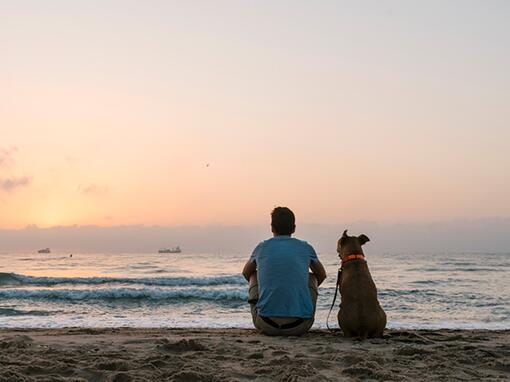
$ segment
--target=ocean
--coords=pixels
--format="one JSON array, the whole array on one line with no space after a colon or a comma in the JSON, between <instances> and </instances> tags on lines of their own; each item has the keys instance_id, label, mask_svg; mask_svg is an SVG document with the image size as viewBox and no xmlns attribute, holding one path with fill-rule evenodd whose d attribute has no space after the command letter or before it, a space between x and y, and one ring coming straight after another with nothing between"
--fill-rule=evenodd
<instances>
[{"instance_id":1,"label":"ocean","mask_svg":"<svg viewBox=\"0 0 510 382\"><path fill-rule=\"evenodd\" d=\"M252 327L247 298L247 284L240 273L249 253L231 255L214 253L194 254L185 252L180 254L98 254L62 253L40 254L0 254L0 328L117 327L173 327L248 328ZM367 259L372 276L377 286L379 300L388 315L388 328L407 328L510 329L510 253L371 253L367 250ZM328 278L320 289L314 328L325 328L327 316L334 294L338 260L336 253L318 254L328 272ZM330 318L330 326L336 327L336 306Z\"/></svg>"}]
</instances>

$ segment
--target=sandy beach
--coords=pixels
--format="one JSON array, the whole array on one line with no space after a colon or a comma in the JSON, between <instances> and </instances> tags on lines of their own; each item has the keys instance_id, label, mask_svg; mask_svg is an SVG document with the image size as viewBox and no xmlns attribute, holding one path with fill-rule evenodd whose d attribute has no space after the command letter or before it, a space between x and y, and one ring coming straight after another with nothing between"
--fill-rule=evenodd
<instances>
[{"instance_id":1,"label":"sandy beach","mask_svg":"<svg viewBox=\"0 0 510 382\"><path fill-rule=\"evenodd\" d=\"M298 338L267 337L246 329L120 329L66 329L0 330L0 381L210 381L285 381L428 380L474 380L501 381L510 379L510 331L469 331L451 330L387 331L384 338L361 341L343 338L339 333L317 330Z\"/></svg>"}]
</instances>

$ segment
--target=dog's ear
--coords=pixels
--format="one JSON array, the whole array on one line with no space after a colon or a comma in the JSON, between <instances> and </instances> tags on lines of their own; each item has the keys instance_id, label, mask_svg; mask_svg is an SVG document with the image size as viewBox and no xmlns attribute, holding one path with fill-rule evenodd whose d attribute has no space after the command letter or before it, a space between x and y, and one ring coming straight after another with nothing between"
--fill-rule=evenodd
<instances>
[{"instance_id":1,"label":"dog's ear","mask_svg":"<svg viewBox=\"0 0 510 382\"><path fill-rule=\"evenodd\" d=\"M347 228L343 233L341 238L340 238L338 243L339 243L341 247L345 242L345 241L348 237L347 232Z\"/></svg>"},{"instance_id":2,"label":"dog's ear","mask_svg":"<svg viewBox=\"0 0 510 382\"><path fill-rule=\"evenodd\" d=\"M358 239L361 245L363 245L367 242L371 240L364 234L360 234L362 235L358 236Z\"/></svg>"}]
</instances>

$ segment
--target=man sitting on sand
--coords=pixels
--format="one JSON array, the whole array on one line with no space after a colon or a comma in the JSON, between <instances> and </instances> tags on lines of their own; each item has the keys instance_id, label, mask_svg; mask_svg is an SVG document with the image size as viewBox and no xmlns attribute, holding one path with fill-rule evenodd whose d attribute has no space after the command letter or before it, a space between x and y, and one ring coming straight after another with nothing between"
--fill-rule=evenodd
<instances>
[{"instance_id":1,"label":"man sitting on sand","mask_svg":"<svg viewBox=\"0 0 510 382\"><path fill-rule=\"evenodd\" d=\"M274 237L262 242L254 249L253 253L243 269L243 275L249 282L249 300L254 325L259 332L268 335L302 335L310 329L314 321L315 307L318 294L318 287L326 277L326 273L312 246L306 242L291 237L295 230L295 216L289 208L283 207L276 207L271 214L271 226Z\"/></svg>"}]
</instances>

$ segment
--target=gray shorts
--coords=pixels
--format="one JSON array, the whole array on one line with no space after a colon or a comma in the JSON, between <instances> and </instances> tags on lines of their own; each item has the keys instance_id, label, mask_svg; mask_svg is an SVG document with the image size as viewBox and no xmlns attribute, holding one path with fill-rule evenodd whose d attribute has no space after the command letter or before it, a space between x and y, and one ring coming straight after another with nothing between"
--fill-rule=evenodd
<instances>
[{"instance_id":1,"label":"gray shorts","mask_svg":"<svg viewBox=\"0 0 510 382\"><path fill-rule=\"evenodd\" d=\"M258 315L258 311L256 305L259 295L258 284L253 284L249 290L249 298L253 323L255 327L260 333L272 336L299 336L307 332L312 326L315 318L306 319L301 323L294 327L286 329L278 328L271 325L265 321ZM311 282L309 282L309 288L315 313L316 303L318 295L318 287Z\"/></svg>"}]
</instances>

